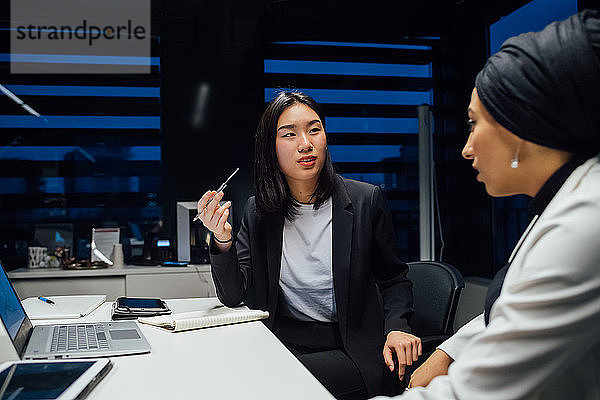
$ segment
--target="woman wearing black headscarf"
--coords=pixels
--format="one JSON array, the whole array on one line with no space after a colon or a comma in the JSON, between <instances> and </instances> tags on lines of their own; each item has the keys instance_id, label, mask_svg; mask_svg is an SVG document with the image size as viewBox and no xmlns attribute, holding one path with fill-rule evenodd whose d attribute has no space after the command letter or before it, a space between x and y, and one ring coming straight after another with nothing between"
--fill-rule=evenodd
<instances>
[{"instance_id":1,"label":"woman wearing black headscarf","mask_svg":"<svg viewBox=\"0 0 600 400\"><path fill-rule=\"evenodd\" d=\"M477 180L483 182L488 193L493 196L527 194L533 198L530 208L534 217L508 260L508 265L494 279L496 291L490 290L486 312L472 320L441 346L412 376L409 390L401 399L600 399L600 153L600 12L586 11L548 26L541 32L524 34L506 41L499 52L491 57L477 77L468 111L471 130L462 154L478 172Z\"/></svg>"}]
</instances>

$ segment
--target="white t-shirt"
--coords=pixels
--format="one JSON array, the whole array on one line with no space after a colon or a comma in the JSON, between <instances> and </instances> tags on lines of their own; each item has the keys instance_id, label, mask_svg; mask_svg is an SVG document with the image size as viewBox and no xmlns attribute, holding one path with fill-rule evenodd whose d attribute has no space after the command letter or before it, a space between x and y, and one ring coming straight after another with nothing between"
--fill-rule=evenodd
<instances>
[{"instance_id":1,"label":"white t-shirt","mask_svg":"<svg viewBox=\"0 0 600 400\"><path fill-rule=\"evenodd\" d=\"M334 295L332 265L332 203L330 197L317 211L310 205L301 204L298 208L299 215L291 222L286 219L284 223L280 278L279 283L282 297L280 305L282 315L305 321L312 321L333 322L337 321L337 314Z\"/></svg>"}]
</instances>

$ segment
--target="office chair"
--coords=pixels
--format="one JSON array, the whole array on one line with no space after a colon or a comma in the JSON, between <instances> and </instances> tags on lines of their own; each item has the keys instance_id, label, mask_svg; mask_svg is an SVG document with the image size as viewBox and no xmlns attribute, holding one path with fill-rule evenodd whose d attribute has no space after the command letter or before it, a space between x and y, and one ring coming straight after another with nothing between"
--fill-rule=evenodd
<instances>
[{"instance_id":1,"label":"office chair","mask_svg":"<svg viewBox=\"0 0 600 400\"><path fill-rule=\"evenodd\" d=\"M425 360L435 348L454 333L453 325L461 292L465 286L465 282L460 272L454 267L446 263L433 261L408 262L409 270L407 275L413 285L414 313L411 319L411 324L414 334L422 339L423 355L420 359L419 363Z\"/></svg>"},{"instance_id":2,"label":"office chair","mask_svg":"<svg viewBox=\"0 0 600 400\"><path fill-rule=\"evenodd\" d=\"M491 279L479 277L465 277L465 286L461 293L457 308L456 315L454 321L454 332L455 332L477 315L481 314L484 310L486 296L489 284L491 283Z\"/></svg>"}]
</instances>

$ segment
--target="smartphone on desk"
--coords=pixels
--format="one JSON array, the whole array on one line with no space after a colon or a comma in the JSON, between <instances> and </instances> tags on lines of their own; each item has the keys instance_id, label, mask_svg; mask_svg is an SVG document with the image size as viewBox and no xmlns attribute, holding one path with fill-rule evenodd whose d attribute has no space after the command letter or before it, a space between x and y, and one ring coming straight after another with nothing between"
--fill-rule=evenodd
<instances>
[{"instance_id":1,"label":"smartphone on desk","mask_svg":"<svg viewBox=\"0 0 600 400\"><path fill-rule=\"evenodd\" d=\"M159 298L124 297L118 297L113 306L112 320L127 319L134 319L138 317L145 317L170 314L171 311L165 302Z\"/></svg>"}]
</instances>

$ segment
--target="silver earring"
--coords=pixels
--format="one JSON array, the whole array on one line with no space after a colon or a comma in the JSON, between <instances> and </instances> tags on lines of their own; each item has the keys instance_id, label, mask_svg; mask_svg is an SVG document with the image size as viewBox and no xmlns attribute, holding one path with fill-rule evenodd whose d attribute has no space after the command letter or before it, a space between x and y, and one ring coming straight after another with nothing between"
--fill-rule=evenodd
<instances>
[{"instance_id":1,"label":"silver earring","mask_svg":"<svg viewBox=\"0 0 600 400\"><path fill-rule=\"evenodd\" d=\"M516 150L514 157L511 159L511 163L510 165L512 169L517 169L519 165L519 157L520 153L521 143L519 143L519 145Z\"/></svg>"}]
</instances>

